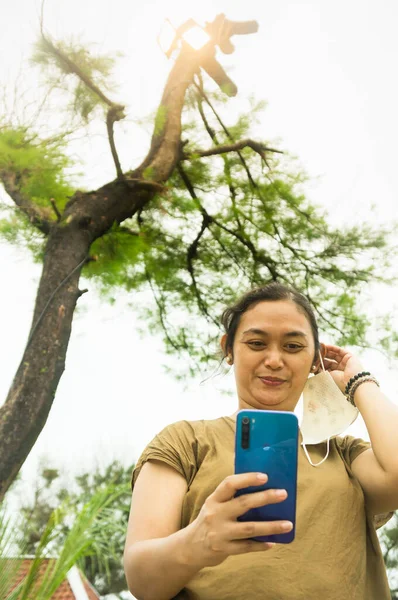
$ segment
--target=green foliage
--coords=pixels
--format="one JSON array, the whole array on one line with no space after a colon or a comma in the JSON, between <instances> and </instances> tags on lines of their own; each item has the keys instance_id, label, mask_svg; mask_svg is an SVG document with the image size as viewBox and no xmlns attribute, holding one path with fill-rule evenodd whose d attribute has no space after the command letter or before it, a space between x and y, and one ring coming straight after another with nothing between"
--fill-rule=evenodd
<instances>
[{"instance_id":1,"label":"green foliage","mask_svg":"<svg viewBox=\"0 0 398 600\"><path fill-rule=\"evenodd\" d=\"M250 98L248 110L225 125L216 111L228 101L220 91L206 96L193 85L187 95L183 118L183 151L190 159L183 160L168 180L166 191L159 194L132 218L113 228L93 244L90 252L98 258L84 268L84 276L94 280L105 297L112 300L121 289L129 292L152 291L154 303L134 301L135 309L145 322L145 331L163 333L167 352L185 355L191 374L213 357L219 331L218 318L223 308L249 287L277 280L301 289L313 303L322 329L331 333L336 343L366 346L370 329L378 330L378 344L394 353L398 348L398 338L391 335L391 324L384 320L384 327L375 326L361 301L361 293L373 282L387 281L395 258L389 240L389 231L367 225L336 227L330 225L327 213L309 201L306 195L306 176L291 158L270 153L262 157L250 148L205 158L200 158L200 149L227 144L247 138L262 139L258 121L265 104ZM94 88L106 89L114 60L95 55L78 43L56 43L43 37L37 47L34 61L43 67L51 81L63 86L73 97L71 110L87 120L93 118L95 109L104 101ZM64 174L69 165L62 145L40 143L37 138L29 140L27 130L3 130L0 137L0 154L21 178L25 192L40 206L48 206L49 198L54 197L61 212L71 191ZM32 228L29 223L12 219L0 223L0 235L15 243ZM153 118L156 136L163 132L169 114L162 105ZM142 176L150 180L155 175L149 166ZM40 256L40 244L36 249L36 256Z\"/></svg>"},{"instance_id":2,"label":"green foliage","mask_svg":"<svg viewBox=\"0 0 398 600\"><path fill-rule=\"evenodd\" d=\"M60 42L54 43L47 38L41 37L36 44L34 52L31 59L33 63L38 64L44 68L47 73L50 67L56 66L61 71L68 75L72 72L69 64L62 58L66 56L81 70L83 74L92 79L96 79L96 84L107 87L109 86L108 80L114 67L115 62L115 58L109 56L101 55L95 56L86 45L82 45L78 41L73 39L69 42Z\"/></svg>"},{"instance_id":3,"label":"green foliage","mask_svg":"<svg viewBox=\"0 0 398 600\"><path fill-rule=\"evenodd\" d=\"M91 114L99 104L98 98L96 94L89 90L80 82L76 86L75 90L74 99L74 109L77 113L81 115L84 121L88 123Z\"/></svg>"},{"instance_id":4,"label":"green foliage","mask_svg":"<svg viewBox=\"0 0 398 600\"><path fill-rule=\"evenodd\" d=\"M22 213L17 213L14 209L3 210L3 214L9 214L4 218L0 220L0 237L10 243L19 247L25 247L37 263L43 259L44 241L44 236L33 227L26 216Z\"/></svg>"},{"instance_id":5,"label":"green foliage","mask_svg":"<svg viewBox=\"0 0 398 600\"><path fill-rule=\"evenodd\" d=\"M121 492L111 500L102 511L101 527L92 528L90 541L93 551L78 560L79 565L91 583L103 594L122 591L127 588L121 560L123 553L131 498L130 483L133 466L126 468L115 460L103 469L66 478L56 469L43 467L36 482L33 501L27 504L17 485L12 495L19 497L22 503L19 510L21 518L16 529L19 533L19 547L24 549L25 554L35 554L42 543L47 524L55 508L62 502L64 512L57 525L56 536L52 537L51 546L53 555L63 551L66 542L85 505L90 505L96 494L106 492L110 485Z\"/></svg>"},{"instance_id":6,"label":"green foliage","mask_svg":"<svg viewBox=\"0 0 398 600\"><path fill-rule=\"evenodd\" d=\"M68 171L73 167L73 161L65 154L65 143L62 139L42 140L36 135L31 133L25 128L14 128L3 126L0 130L0 169L15 175L21 192L35 205L46 209L46 216L51 220L56 220L56 215L51 206L51 198L54 202L61 214L69 198L75 192L68 180ZM0 237L15 245L24 244L31 252L36 260L41 260L43 252L43 236L29 221L25 214L9 207L3 205L1 209L4 217L0 219Z\"/></svg>"},{"instance_id":7,"label":"green foliage","mask_svg":"<svg viewBox=\"0 0 398 600\"><path fill-rule=\"evenodd\" d=\"M79 512L74 513L74 519L72 525L66 525L71 510L67 504L62 505L51 512L50 516L42 531L34 553L34 557L27 575L19 583L14 590L10 592L10 583L18 570L20 562L18 558L14 561L9 556L7 551L0 555L0 561L6 568L0 569L0 588L2 592L1 599L6 600L50 600L66 576L71 567L82 562L89 557L94 558L102 565L107 561L103 553L105 545L98 543L98 539L104 536L104 529L107 522L109 527L109 507L118 502L121 497L126 494L126 485L114 485L110 483L99 489L81 506ZM10 531L10 525L0 521L0 539L6 535L12 540L18 542L14 527ZM55 554L57 558L46 561L48 557Z\"/></svg>"},{"instance_id":8,"label":"green foliage","mask_svg":"<svg viewBox=\"0 0 398 600\"><path fill-rule=\"evenodd\" d=\"M38 206L50 207L50 197L55 200L60 211L64 208L68 198L74 191L67 180L66 171L72 167L73 163L65 154L65 144L60 140L46 140L42 141L35 135L31 136L27 130L23 128L11 129L3 126L0 130L0 168L17 174L21 191L25 194Z\"/></svg>"},{"instance_id":9,"label":"green foliage","mask_svg":"<svg viewBox=\"0 0 398 600\"><path fill-rule=\"evenodd\" d=\"M47 81L52 86L56 85L63 90L67 89L72 96L72 102L70 106L73 112L79 114L87 124L97 108L105 107L104 100L86 84L90 82L99 89L103 91L113 90L114 88L110 81L111 74L115 63L115 58L109 56L94 54L92 50L78 41L73 39L69 42L54 42L46 37L41 37L37 43L32 58L32 62L41 67ZM76 78L76 70L72 67L72 63L78 70L82 78Z\"/></svg>"},{"instance_id":10,"label":"green foliage","mask_svg":"<svg viewBox=\"0 0 398 600\"><path fill-rule=\"evenodd\" d=\"M392 600L398 600L398 513L396 512L390 522L386 526L382 528L379 536L383 552L383 556L389 579L392 597Z\"/></svg>"},{"instance_id":11,"label":"green foliage","mask_svg":"<svg viewBox=\"0 0 398 600\"><path fill-rule=\"evenodd\" d=\"M122 284L125 288L130 290L135 289L146 282L142 268L142 262L148 242L144 233L132 234L127 230L122 230L118 227L115 228L102 237L96 240L92 246L91 251L97 260L93 263L92 267L87 273L87 277L101 280L103 292L112 295L113 291ZM129 270L129 276L127 276L126 270Z\"/></svg>"},{"instance_id":12,"label":"green foliage","mask_svg":"<svg viewBox=\"0 0 398 600\"><path fill-rule=\"evenodd\" d=\"M21 565L21 559L17 558L10 560L5 560L5 557L11 556L17 547L22 549L23 545L23 539L19 532L15 532L13 521L6 515L6 511L2 505L0 508L0 598L5 599L16 577Z\"/></svg>"},{"instance_id":13,"label":"green foliage","mask_svg":"<svg viewBox=\"0 0 398 600\"><path fill-rule=\"evenodd\" d=\"M318 314L321 328L332 333L337 344L365 345L371 320L358 299L364 285L383 279L378 274L387 272L389 265L387 249L388 232L368 225L335 228L329 225L326 213L307 199L304 192L306 177L288 157L278 161L272 156L267 157L270 170L256 153L246 147L242 152L203 159L195 155L182 163L185 179L177 169L169 179L167 192L157 196L145 210L124 225L139 235L128 235L117 228L94 246L99 260L85 267L85 275L96 279L102 292L112 298L117 288L133 291L143 290L150 286L155 298L154 306L136 306L150 331L163 331L167 352L185 352L192 360L192 372L196 372L198 363L205 363L214 356L219 331L217 320L223 308L249 287L276 279L303 290L311 300ZM218 145L252 136L250 121L245 114L226 132L207 109L208 124ZM199 147L205 148L214 143L200 125L194 112L195 104L192 100L185 113L184 131L189 133L189 143L183 148L187 154ZM210 222L199 237L204 213L210 215ZM186 185L187 178L195 191L193 197ZM208 325L203 327L203 316Z\"/></svg>"}]
</instances>

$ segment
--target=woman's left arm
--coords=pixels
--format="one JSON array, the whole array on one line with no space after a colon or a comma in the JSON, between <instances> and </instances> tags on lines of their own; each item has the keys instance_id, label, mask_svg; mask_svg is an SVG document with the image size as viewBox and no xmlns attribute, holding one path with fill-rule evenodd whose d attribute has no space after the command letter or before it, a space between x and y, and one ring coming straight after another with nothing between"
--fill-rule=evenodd
<instances>
[{"instance_id":1,"label":"woman's left arm","mask_svg":"<svg viewBox=\"0 0 398 600\"><path fill-rule=\"evenodd\" d=\"M373 514L379 514L393 511L398 509L398 406L387 399L374 382L364 382L355 390L354 401L362 416L368 431L372 448L361 453L352 463L352 470L355 476L359 481L364 492L368 506ZM336 346L326 346L325 366L330 372L335 382L343 392L347 383L351 377L364 370L357 358L350 353Z\"/></svg>"}]
</instances>

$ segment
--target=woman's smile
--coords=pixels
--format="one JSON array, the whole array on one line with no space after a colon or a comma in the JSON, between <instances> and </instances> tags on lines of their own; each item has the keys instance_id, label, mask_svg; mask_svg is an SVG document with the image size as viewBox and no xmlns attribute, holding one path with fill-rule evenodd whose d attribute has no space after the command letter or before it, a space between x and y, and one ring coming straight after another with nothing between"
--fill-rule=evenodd
<instances>
[{"instance_id":1,"label":"woman's smile","mask_svg":"<svg viewBox=\"0 0 398 600\"><path fill-rule=\"evenodd\" d=\"M285 383L286 381L282 379L271 377L266 377L260 377L259 378L264 384L265 385L269 387L279 387Z\"/></svg>"}]
</instances>

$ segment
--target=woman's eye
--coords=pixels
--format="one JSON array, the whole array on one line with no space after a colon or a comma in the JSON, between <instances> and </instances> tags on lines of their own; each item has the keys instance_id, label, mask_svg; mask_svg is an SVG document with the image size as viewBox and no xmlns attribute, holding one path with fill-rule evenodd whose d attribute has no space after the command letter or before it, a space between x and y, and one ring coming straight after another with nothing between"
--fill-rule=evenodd
<instances>
[{"instance_id":1,"label":"woman's eye","mask_svg":"<svg viewBox=\"0 0 398 600\"><path fill-rule=\"evenodd\" d=\"M266 343L264 341L260 340L249 340L249 341L245 343L251 348L257 350L263 349L266 347ZM299 351L305 347L300 344L294 343L288 343L290 344L285 344L284 348L288 351L291 352L297 352Z\"/></svg>"},{"instance_id":2,"label":"woman's eye","mask_svg":"<svg viewBox=\"0 0 398 600\"><path fill-rule=\"evenodd\" d=\"M250 341L246 343L251 347L257 348L261 348L265 345L263 341L257 340L252 340L254 341Z\"/></svg>"},{"instance_id":3,"label":"woman's eye","mask_svg":"<svg viewBox=\"0 0 398 600\"><path fill-rule=\"evenodd\" d=\"M297 351L303 348L304 347L299 344L291 343L292 344L287 344L285 347L289 350L293 351Z\"/></svg>"}]
</instances>

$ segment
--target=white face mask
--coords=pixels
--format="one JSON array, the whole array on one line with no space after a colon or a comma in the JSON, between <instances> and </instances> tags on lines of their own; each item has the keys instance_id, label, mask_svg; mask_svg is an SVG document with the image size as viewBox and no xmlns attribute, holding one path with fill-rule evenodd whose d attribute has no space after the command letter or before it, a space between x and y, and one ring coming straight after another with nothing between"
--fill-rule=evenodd
<instances>
[{"instance_id":1,"label":"white face mask","mask_svg":"<svg viewBox=\"0 0 398 600\"><path fill-rule=\"evenodd\" d=\"M303 438L302 444L308 460L313 467L319 466L328 458L330 438L335 437L345 431L356 419L359 413L358 409L350 404L329 373L325 370L321 354L319 352L323 372L309 378L306 383L303 392L303 417L301 425L301 431ZM327 454L319 463L313 464L306 448L306 444L316 444L327 440Z\"/></svg>"}]
</instances>

